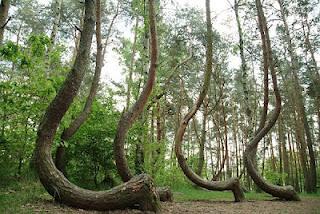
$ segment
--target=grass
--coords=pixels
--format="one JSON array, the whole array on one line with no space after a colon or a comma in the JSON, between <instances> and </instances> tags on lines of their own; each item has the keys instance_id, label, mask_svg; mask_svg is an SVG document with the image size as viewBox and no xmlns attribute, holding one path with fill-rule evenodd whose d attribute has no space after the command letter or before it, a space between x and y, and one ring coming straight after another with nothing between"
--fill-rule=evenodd
<instances>
[{"instance_id":1,"label":"grass","mask_svg":"<svg viewBox=\"0 0 320 214\"><path fill-rule=\"evenodd\" d=\"M215 201L232 201L234 200L233 193L230 191L226 191L222 192L205 190L204 189L196 188L190 187L192 188L187 188L175 189L173 190L174 196L175 201L179 202L188 201L210 200ZM245 193L245 196L247 200L252 201L256 201L271 200L275 198L270 195L265 193L247 192L249 193ZM303 194L299 194L302 199L305 199L320 198L320 193L315 194L311 194L301 193Z\"/></svg>"},{"instance_id":2,"label":"grass","mask_svg":"<svg viewBox=\"0 0 320 214\"><path fill-rule=\"evenodd\" d=\"M220 192L216 191L211 191L202 189L192 188L182 188L184 189L179 189L173 190L174 194L174 198L176 202L189 201L207 200L220 201L232 201L234 200L233 193L229 191ZM253 200L251 201L258 200L269 200L273 198L267 194L263 193L259 193L249 192L250 193L245 193L245 196L247 200Z\"/></svg>"},{"instance_id":3,"label":"grass","mask_svg":"<svg viewBox=\"0 0 320 214\"><path fill-rule=\"evenodd\" d=\"M26 206L32 204L42 200L47 200L51 198L45 191L41 184L39 182L31 181L23 181L19 182L15 181L9 184L9 186L0 188L0 213L8 214L13 213L34 213L31 206Z\"/></svg>"}]
</instances>

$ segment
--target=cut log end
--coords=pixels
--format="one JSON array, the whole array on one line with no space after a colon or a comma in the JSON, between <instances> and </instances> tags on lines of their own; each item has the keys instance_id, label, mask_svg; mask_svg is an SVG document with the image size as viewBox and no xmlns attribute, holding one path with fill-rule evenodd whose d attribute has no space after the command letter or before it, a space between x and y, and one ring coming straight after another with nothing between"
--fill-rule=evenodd
<instances>
[{"instance_id":1,"label":"cut log end","mask_svg":"<svg viewBox=\"0 0 320 214\"><path fill-rule=\"evenodd\" d=\"M160 198L160 201L165 202L173 202L173 194L169 187L157 187L156 190Z\"/></svg>"}]
</instances>

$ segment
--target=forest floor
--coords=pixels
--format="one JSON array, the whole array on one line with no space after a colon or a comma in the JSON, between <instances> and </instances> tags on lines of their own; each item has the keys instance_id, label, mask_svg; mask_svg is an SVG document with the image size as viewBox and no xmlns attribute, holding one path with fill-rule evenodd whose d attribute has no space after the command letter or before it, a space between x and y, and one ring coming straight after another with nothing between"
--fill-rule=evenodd
<instances>
[{"instance_id":1,"label":"forest floor","mask_svg":"<svg viewBox=\"0 0 320 214\"><path fill-rule=\"evenodd\" d=\"M161 203L161 213L176 214L196 213L194 214L221 213L270 213L274 214L279 213L295 213L299 214L320 213L320 195L309 195L301 194L302 202L294 202L280 201L265 194L261 193L246 193L247 202L239 203L233 203L232 193L228 192L215 192L191 188L174 189L175 202L171 203ZM30 183L29 185L25 183L17 186L11 186L10 188L0 189L0 213L10 214L13 213L52 213L56 214L61 213L69 213L73 214L77 213L84 214L98 214L102 213L117 214L142 214L143 212L136 210L129 210L106 212L87 211L79 209L74 209L54 202L39 183Z\"/></svg>"},{"instance_id":2,"label":"forest floor","mask_svg":"<svg viewBox=\"0 0 320 214\"><path fill-rule=\"evenodd\" d=\"M256 213L268 213L272 214L281 213L286 213L290 214L295 213L299 214L320 213L320 199L304 199L300 202L294 202L272 201L252 201L240 203L235 203L231 201L191 201L181 202L165 203L161 203L161 213L176 214L184 214L193 213L197 214L220 213L235 213L239 214ZM39 201L35 203L30 203L23 206L27 209L36 213L72 213L93 214L103 213L116 214L142 214L143 212L136 210L130 210L102 212L89 211L74 209L56 204L51 201Z\"/></svg>"}]
</instances>

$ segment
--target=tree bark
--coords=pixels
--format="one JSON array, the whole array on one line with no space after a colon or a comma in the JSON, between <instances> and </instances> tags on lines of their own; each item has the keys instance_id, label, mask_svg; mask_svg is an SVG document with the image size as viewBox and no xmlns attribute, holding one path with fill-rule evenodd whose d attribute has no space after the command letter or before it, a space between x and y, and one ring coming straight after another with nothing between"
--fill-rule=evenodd
<instances>
[{"instance_id":1,"label":"tree bark","mask_svg":"<svg viewBox=\"0 0 320 214\"><path fill-rule=\"evenodd\" d=\"M95 0L85 0L85 17L84 26L81 35L79 50L74 64L63 85L54 99L49 106L39 126L36 144L36 161L37 171L41 182L50 195L51 195L58 201L67 205L82 209L109 210L131 208L138 205L138 208L143 210L158 211L159 207L158 196L155 191L151 178L146 175L139 175L128 182L124 184L107 191L92 191L81 188L69 182L55 166L51 156L51 149L53 142L54 136L63 117L72 103L74 98L78 92L86 70L89 63L90 48L95 24L95 15L94 11L95 5ZM97 0L98 4L101 2Z\"/></svg>"},{"instance_id":2,"label":"tree bark","mask_svg":"<svg viewBox=\"0 0 320 214\"><path fill-rule=\"evenodd\" d=\"M184 134L187 126L189 122L194 116L200 107L207 93L210 84L210 80L212 71L213 57L213 49L212 42L213 44L212 27L210 9L210 0L206 0L206 12L207 34L206 64L206 68L204 76L204 82L198 98L196 102L189 112L185 116L183 120L181 121L175 136L175 152L180 166L185 175L194 183L197 185L210 190L222 191L226 190L230 190L234 193L235 201L244 201L245 198L238 179L234 178L222 182L216 181L206 181L196 174L192 170L189 166L183 154L182 150L182 146Z\"/></svg>"},{"instance_id":3,"label":"tree bark","mask_svg":"<svg viewBox=\"0 0 320 214\"><path fill-rule=\"evenodd\" d=\"M288 186L282 187L270 184L265 180L261 176L254 165L253 159L257 156L255 151L261 139L269 132L276 122L280 114L281 110L281 99L279 91L277 84L277 79L275 70L275 66L273 61L271 45L269 36L269 32L263 10L262 5L260 0L256 0L256 5L258 16L259 29L260 31L263 47L264 61L265 75L267 75L270 67L273 86L275 96L276 100L276 105L271 117L267 123L262 126L260 122L260 127L247 147L244 154L244 163L246 167L249 174L259 188L268 193L276 197L282 198L288 200L301 200L297 194L292 186ZM264 99L265 101L268 97L268 94L265 94ZM267 117L263 113L262 117ZM269 80L265 76L265 80Z\"/></svg>"},{"instance_id":4,"label":"tree bark","mask_svg":"<svg viewBox=\"0 0 320 214\"><path fill-rule=\"evenodd\" d=\"M0 4L0 45L2 44L4 36L5 28L7 24L9 21L8 17L8 13L10 5L10 0L2 0Z\"/></svg>"}]
</instances>

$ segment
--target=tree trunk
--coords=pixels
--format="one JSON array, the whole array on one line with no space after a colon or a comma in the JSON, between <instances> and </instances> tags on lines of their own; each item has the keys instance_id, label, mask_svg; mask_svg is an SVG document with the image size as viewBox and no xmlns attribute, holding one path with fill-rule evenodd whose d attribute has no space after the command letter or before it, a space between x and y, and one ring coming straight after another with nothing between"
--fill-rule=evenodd
<instances>
[{"instance_id":1,"label":"tree trunk","mask_svg":"<svg viewBox=\"0 0 320 214\"><path fill-rule=\"evenodd\" d=\"M270 42L269 33L261 2L260 0L256 0L256 6L258 13L258 20L260 33L261 35L264 59L265 76L265 80L268 81L268 78L267 78L269 67L271 72L273 87L276 99L276 105L274 110L269 121L265 124L260 123L261 129L259 128L254 137L249 144L248 144L244 154L244 163L246 167L248 172L258 187L275 197L283 198L287 200L301 200L297 194L292 186L281 187L267 183L261 176L254 165L253 159L257 156L255 151L261 139L269 132L276 122L279 116L281 109L281 99L279 91L277 84L277 80L275 68L275 65L273 61L272 51ZM264 101L266 101L268 97L268 94L265 94ZM261 118L266 118L267 114L263 114Z\"/></svg>"},{"instance_id":2,"label":"tree trunk","mask_svg":"<svg viewBox=\"0 0 320 214\"><path fill-rule=\"evenodd\" d=\"M61 13L63 0L55 0L52 4L52 5L54 12L54 16L53 25L51 33L50 38L52 45L54 45L56 41L56 37L59 29L59 27L61 20Z\"/></svg>"},{"instance_id":3,"label":"tree trunk","mask_svg":"<svg viewBox=\"0 0 320 214\"><path fill-rule=\"evenodd\" d=\"M5 28L7 24L10 20L8 18L8 13L10 5L10 0L1 0L0 7L0 45L2 44L4 36Z\"/></svg>"},{"instance_id":4,"label":"tree trunk","mask_svg":"<svg viewBox=\"0 0 320 214\"><path fill-rule=\"evenodd\" d=\"M56 151L55 158L55 163L57 168L66 176L66 167L67 163L66 152L66 147L64 146L64 142L69 141L72 137L78 130L86 121L91 113L92 105L96 96L98 90L101 73L105 54L107 45L111 35L111 31L113 27L115 20L119 13L118 9L119 5L118 4L117 10L114 15L109 25L105 43L104 45L102 44L101 25L101 15L98 7L97 9L96 32L96 41L97 49L96 58L95 71L88 96L84 107L82 111L69 125L69 127L65 129L62 133L60 138L61 142Z\"/></svg>"},{"instance_id":5,"label":"tree trunk","mask_svg":"<svg viewBox=\"0 0 320 214\"><path fill-rule=\"evenodd\" d=\"M129 169L127 161L125 156L124 149L125 136L129 129L132 125L136 118L141 114L148 99L152 91L154 84L157 64L158 50L157 44L156 25L154 6L154 2L151 0L149 2L149 17L150 21L149 21L151 37L151 60L148 77L147 81L139 97L136 102L127 112L123 113L120 119L117 130L116 136L114 142L114 148L116 164L118 172L123 181L129 181L133 176Z\"/></svg>"},{"instance_id":6,"label":"tree trunk","mask_svg":"<svg viewBox=\"0 0 320 214\"><path fill-rule=\"evenodd\" d=\"M208 110L208 98L205 98L203 106L203 115L201 135L199 143L199 158L198 165L196 173L197 175L201 176L204 164L204 153L206 138L206 125Z\"/></svg>"},{"instance_id":7,"label":"tree trunk","mask_svg":"<svg viewBox=\"0 0 320 214\"><path fill-rule=\"evenodd\" d=\"M117 170L120 176L124 182L129 181L133 176L129 168L124 149L125 137L128 131L138 116L140 116L145 106L152 91L155 81L157 64L158 52L157 36L156 27L156 17L155 11L154 0L149 0L149 24L151 39L150 43L151 51L151 60L149 69L148 78L141 93L139 97L133 106L124 113L122 115L118 124L116 135L114 141L114 151ZM160 196L160 198L166 198L161 196ZM161 192L158 193L161 194Z\"/></svg>"},{"instance_id":8,"label":"tree trunk","mask_svg":"<svg viewBox=\"0 0 320 214\"><path fill-rule=\"evenodd\" d=\"M281 149L282 152L278 154L282 157L283 166L282 170L280 170L281 173L285 173L285 178L284 182L286 186L287 185L290 183L290 175L291 177L290 169L288 152L287 148L287 144L284 127L283 118L284 117L280 117L279 120L278 124L279 142Z\"/></svg>"},{"instance_id":9,"label":"tree trunk","mask_svg":"<svg viewBox=\"0 0 320 214\"><path fill-rule=\"evenodd\" d=\"M204 76L204 82L198 98L196 102L189 112L185 115L184 119L180 123L180 125L176 133L175 138L175 152L180 166L185 175L195 184L207 189L212 190L222 191L227 190L231 190L234 195L235 201L244 201L244 195L240 186L240 182L237 178L233 178L226 181L221 182L217 181L206 181L196 174L192 170L189 166L183 154L182 150L182 146L184 134L189 122L194 116L200 107L207 93L208 89L210 85L210 80L212 71L213 57L213 49L212 45L213 41L210 8L210 0L206 0L206 12L207 34L207 38L206 61L206 68Z\"/></svg>"},{"instance_id":10,"label":"tree trunk","mask_svg":"<svg viewBox=\"0 0 320 214\"><path fill-rule=\"evenodd\" d=\"M64 143L65 142L71 139L71 138L88 118L90 114L95 97L98 89L101 72L103 65L103 49L101 33L101 17L100 12L98 7L96 10L97 14L96 19L96 39L97 47L96 60L95 71L93 79L91 84L90 91L88 96L84 107L81 113L70 123L69 127L62 132L61 137L61 144L58 146L55 157L55 162L56 166L62 173L66 175L66 159L65 155L66 153Z\"/></svg>"},{"instance_id":11,"label":"tree trunk","mask_svg":"<svg viewBox=\"0 0 320 214\"><path fill-rule=\"evenodd\" d=\"M129 110L130 105L131 101L131 95L132 79L134 67L135 61L136 50L137 36L138 34L139 18L137 14L136 18L134 36L132 51L130 64L128 77L127 78L127 89L126 106L126 110Z\"/></svg>"},{"instance_id":12,"label":"tree trunk","mask_svg":"<svg viewBox=\"0 0 320 214\"><path fill-rule=\"evenodd\" d=\"M67 205L82 209L109 210L131 208L137 206L143 210L158 211L159 207L158 196L155 191L151 178L145 175L141 175L136 177L124 184L107 191L92 191L80 188L67 180L59 170L54 165L51 155L51 149L53 142L54 136L63 117L72 103L74 98L78 92L89 62L90 49L95 23L95 1L91 0L85 0L85 17L84 26L81 35L79 50L74 64L63 85L54 99L49 106L39 126L36 144L36 165L40 180L49 194L53 196L58 201ZM101 1L97 0L98 9Z\"/></svg>"}]
</instances>

